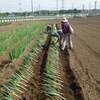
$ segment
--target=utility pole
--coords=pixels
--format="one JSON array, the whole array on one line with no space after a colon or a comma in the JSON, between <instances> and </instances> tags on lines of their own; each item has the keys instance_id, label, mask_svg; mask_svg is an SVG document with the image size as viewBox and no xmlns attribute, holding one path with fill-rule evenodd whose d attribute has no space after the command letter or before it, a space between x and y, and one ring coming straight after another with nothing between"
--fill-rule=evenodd
<instances>
[{"instance_id":1,"label":"utility pole","mask_svg":"<svg viewBox=\"0 0 100 100\"><path fill-rule=\"evenodd\" d=\"M96 12L97 8L97 1L95 0L94 4L95 16L97 12L97 10Z\"/></svg>"},{"instance_id":2,"label":"utility pole","mask_svg":"<svg viewBox=\"0 0 100 100\"><path fill-rule=\"evenodd\" d=\"M100 1L99 3L99 11L100 9Z\"/></svg>"},{"instance_id":3,"label":"utility pole","mask_svg":"<svg viewBox=\"0 0 100 100\"><path fill-rule=\"evenodd\" d=\"M74 10L74 4L72 2L72 10Z\"/></svg>"},{"instance_id":4,"label":"utility pole","mask_svg":"<svg viewBox=\"0 0 100 100\"><path fill-rule=\"evenodd\" d=\"M74 11L74 4L72 2L72 10L71 14L73 17Z\"/></svg>"},{"instance_id":5,"label":"utility pole","mask_svg":"<svg viewBox=\"0 0 100 100\"><path fill-rule=\"evenodd\" d=\"M94 6L95 11L97 8L97 1L95 1L94 4L95 8Z\"/></svg>"},{"instance_id":6,"label":"utility pole","mask_svg":"<svg viewBox=\"0 0 100 100\"><path fill-rule=\"evenodd\" d=\"M82 6L82 14L84 14L85 8L84 10L85 7L83 3Z\"/></svg>"},{"instance_id":7,"label":"utility pole","mask_svg":"<svg viewBox=\"0 0 100 100\"><path fill-rule=\"evenodd\" d=\"M82 8L83 12L85 7L83 3Z\"/></svg>"},{"instance_id":8,"label":"utility pole","mask_svg":"<svg viewBox=\"0 0 100 100\"><path fill-rule=\"evenodd\" d=\"M57 13L55 14L58 14L58 0L56 0L56 8L57 12L56 10Z\"/></svg>"},{"instance_id":9,"label":"utility pole","mask_svg":"<svg viewBox=\"0 0 100 100\"><path fill-rule=\"evenodd\" d=\"M56 9L58 12L58 0L56 0Z\"/></svg>"},{"instance_id":10,"label":"utility pole","mask_svg":"<svg viewBox=\"0 0 100 100\"><path fill-rule=\"evenodd\" d=\"M31 10L33 14L33 0L31 0Z\"/></svg>"},{"instance_id":11,"label":"utility pole","mask_svg":"<svg viewBox=\"0 0 100 100\"><path fill-rule=\"evenodd\" d=\"M39 5L39 9L38 7L39 13L40 16L40 11L41 13L40 8L40 3Z\"/></svg>"},{"instance_id":12,"label":"utility pole","mask_svg":"<svg viewBox=\"0 0 100 100\"><path fill-rule=\"evenodd\" d=\"M88 7L89 5L88 9L88 13L90 16L91 12L91 2L89 1Z\"/></svg>"},{"instance_id":13,"label":"utility pole","mask_svg":"<svg viewBox=\"0 0 100 100\"><path fill-rule=\"evenodd\" d=\"M64 0L62 0L62 10L64 10Z\"/></svg>"},{"instance_id":14,"label":"utility pole","mask_svg":"<svg viewBox=\"0 0 100 100\"><path fill-rule=\"evenodd\" d=\"M21 0L19 0L19 4L18 2L19 8L19 12L23 11L22 10L21 6L22 6Z\"/></svg>"},{"instance_id":15,"label":"utility pole","mask_svg":"<svg viewBox=\"0 0 100 100\"><path fill-rule=\"evenodd\" d=\"M99 16L100 14L100 1L99 3Z\"/></svg>"},{"instance_id":16,"label":"utility pole","mask_svg":"<svg viewBox=\"0 0 100 100\"><path fill-rule=\"evenodd\" d=\"M100 2L99 4L99 11L100 9Z\"/></svg>"}]
</instances>

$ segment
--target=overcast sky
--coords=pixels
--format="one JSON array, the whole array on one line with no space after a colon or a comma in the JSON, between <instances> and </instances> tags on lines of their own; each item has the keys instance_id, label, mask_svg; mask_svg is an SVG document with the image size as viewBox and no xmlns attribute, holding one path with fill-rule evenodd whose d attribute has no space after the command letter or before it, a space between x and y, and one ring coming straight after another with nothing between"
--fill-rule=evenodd
<instances>
[{"instance_id":1,"label":"overcast sky","mask_svg":"<svg viewBox=\"0 0 100 100\"><path fill-rule=\"evenodd\" d=\"M16 12L23 11L31 11L31 0L0 0L0 12L4 12L2 11L7 12L12 12L16 11L14 12L18 11ZM93 8L94 8L94 2L95 0L69 0L64 0L64 8L67 9L71 9L73 5L73 8L82 8L83 3L85 6L85 8L90 8L88 7ZM55 10L56 8L56 2L57 0L33 0L33 7L34 11L39 9L40 8L42 10ZM62 7L62 0L58 0L58 7L60 10ZM100 0L97 0L95 1L97 1L97 8L100 8Z\"/></svg>"}]
</instances>

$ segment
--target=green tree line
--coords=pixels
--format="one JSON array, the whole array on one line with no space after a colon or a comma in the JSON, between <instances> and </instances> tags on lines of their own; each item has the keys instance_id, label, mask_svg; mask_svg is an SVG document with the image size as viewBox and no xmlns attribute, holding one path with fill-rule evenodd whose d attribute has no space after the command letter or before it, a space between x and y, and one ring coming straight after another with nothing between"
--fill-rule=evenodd
<instances>
[{"instance_id":1,"label":"green tree line","mask_svg":"<svg viewBox=\"0 0 100 100\"><path fill-rule=\"evenodd\" d=\"M41 10L33 12L14 12L10 13L6 12L4 13L0 13L0 17L4 17L13 16L24 16L37 15L42 15L40 16L45 15L50 15L63 14L69 14L73 13L78 14L76 13L81 13L81 10L75 9L71 10L61 10L57 11L57 10L52 11L48 10Z\"/></svg>"}]
</instances>

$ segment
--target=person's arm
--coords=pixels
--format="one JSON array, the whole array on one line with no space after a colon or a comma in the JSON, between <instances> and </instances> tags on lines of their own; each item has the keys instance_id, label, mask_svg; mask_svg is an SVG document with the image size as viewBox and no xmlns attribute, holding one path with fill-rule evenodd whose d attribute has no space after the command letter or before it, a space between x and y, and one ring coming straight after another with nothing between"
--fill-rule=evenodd
<instances>
[{"instance_id":1,"label":"person's arm","mask_svg":"<svg viewBox=\"0 0 100 100\"><path fill-rule=\"evenodd\" d=\"M74 33L74 30L71 25L69 25L70 29L70 33Z\"/></svg>"}]
</instances>

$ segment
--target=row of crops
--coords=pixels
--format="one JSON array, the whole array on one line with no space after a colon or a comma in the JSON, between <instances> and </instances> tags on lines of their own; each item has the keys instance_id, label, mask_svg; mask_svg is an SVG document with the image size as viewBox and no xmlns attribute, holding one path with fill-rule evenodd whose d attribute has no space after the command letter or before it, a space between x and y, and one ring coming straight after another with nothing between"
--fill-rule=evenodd
<instances>
[{"instance_id":1,"label":"row of crops","mask_svg":"<svg viewBox=\"0 0 100 100\"><path fill-rule=\"evenodd\" d=\"M69 55L67 50L63 51L59 51L57 46L56 45L51 42L53 41L51 41L47 55L47 58L46 63L44 68L43 66L43 71L41 77L41 83L40 87L41 87L40 93L41 93L39 100L67 100L68 98L72 100L84 100L84 95L83 97L82 89L79 84L75 76L75 75L70 67L69 62ZM65 72L61 72L60 70L62 69L66 71ZM63 77L67 78L66 79L66 83L64 78L64 80L63 81ZM59 58L60 57L59 54L63 57ZM65 76L61 75L64 74ZM61 62L58 61L61 60ZM66 91L66 93L63 92ZM63 67L65 68L60 68ZM64 90L65 89L67 90Z\"/></svg>"},{"instance_id":2,"label":"row of crops","mask_svg":"<svg viewBox=\"0 0 100 100\"><path fill-rule=\"evenodd\" d=\"M43 95L45 96L41 98L43 99L44 98L49 98L51 100L57 100L57 99L61 100L65 100L64 95L63 97L63 93L61 93L57 90L62 89L62 85L60 84L61 80L59 70L58 54L58 52L57 47L51 45L49 50L48 57L47 61L46 66L44 69L42 80L41 87L41 91L42 95Z\"/></svg>"},{"instance_id":3,"label":"row of crops","mask_svg":"<svg viewBox=\"0 0 100 100\"><path fill-rule=\"evenodd\" d=\"M46 35L42 35L44 36L39 37L36 42L33 46L33 47L26 57L25 57L24 61L20 66L18 70L12 75L11 76L9 79L9 81L5 84L3 86L0 90L1 94L0 96L0 100L13 100L15 96L16 97L18 98L21 99L21 97L22 93L26 90L27 86L27 82L28 83L30 79L33 75L34 74L33 71L34 66L31 65L35 65L36 62L37 64L37 61L36 61L38 53L41 51L42 45L43 45L45 41ZM30 64L33 62L34 64Z\"/></svg>"},{"instance_id":4,"label":"row of crops","mask_svg":"<svg viewBox=\"0 0 100 100\"><path fill-rule=\"evenodd\" d=\"M44 25L43 23L34 23L20 28L18 28L9 32L4 32L0 33L0 55L5 54L9 56L11 60L12 60L19 57L20 53L21 55L25 49L32 40L38 38L39 35L37 34L43 29Z\"/></svg>"},{"instance_id":5,"label":"row of crops","mask_svg":"<svg viewBox=\"0 0 100 100\"><path fill-rule=\"evenodd\" d=\"M14 97L16 97L20 99L22 99L21 94L22 96L22 94L27 88L27 84L33 75L34 74L33 71L34 66L32 66L36 64L35 63L38 63L36 59L38 55L38 54L41 50L44 43L44 39L46 38L46 35L42 35L44 36L41 36L41 38L39 38L35 44L34 44L32 49L25 58L23 63L22 63L17 71L12 75L11 76L9 79L9 81L5 84L3 86L0 90L1 92L0 99L3 100L14 100ZM51 44L50 47L46 47L49 46L49 42L48 39L51 39L49 38L47 39L48 44L47 44L43 47L46 48L46 49L45 49L44 49L47 55L47 52L48 52L48 54L45 67L44 70L42 66L43 71L41 75L41 80L40 93L44 94L42 95L40 95L41 100L45 100L42 98L41 97L45 96L45 98L47 97L53 100L54 100L58 99L56 98L57 96L60 99L64 99L62 100L66 99L64 98L62 93L61 93L56 89L60 89L62 88L61 84L57 83L61 81L60 76L59 70L59 66L57 65L58 59L57 60L58 54L57 46L56 48L55 46ZM48 48L49 48L49 51L49 52L47 50L47 48ZM34 63L35 64L30 64L32 63L31 62ZM44 56L45 58L45 55Z\"/></svg>"},{"instance_id":6,"label":"row of crops","mask_svg":"<svg viewBox=\"0 0 100 100\"><path fill-rule=\"evenodd\" d=\"M27 81L31 78L29 77L32 76L32 71L31 71L33 66L30 65L30 62L33 60L35 61L33 62L37 62L33 59L33 56L37 56L36 54L38 53L40 48L41 48L41 44L45 44L43 43L45 38L46 38L45 35L42 35L40 34L43 29L45 25L44 23L39 23L35 22L33 23L32 23L26 26L20 27L22 28L17 28L9 32L1 32L0 35L0 58L3 55L9 56L9 59L13 61L15 59L19 59L19 56L24 52L27 47L31 44L32 49L25 55L27 56L24 56L24 60L22 64L21 62L21 65L17 66L18 67L15 73L12 71L10 74L12 74L13 73L15 74L11 75L8 75L7 83L6 83L2 86L1 84L0 89L0 100L13 100L13 95L15 95L19 97L19 95L18 95L21 91L21 94L23 90L24 91L25 88L23 88L27 86L24 84L28 82ZM8 70L4 69L6 70L4 71L10 71ZM34 41L33 42L33 43L30 42ZM16 92L17 90L17 94ZM19 90L19 93L18 92Z\"/></svg>"}]
</instances>

